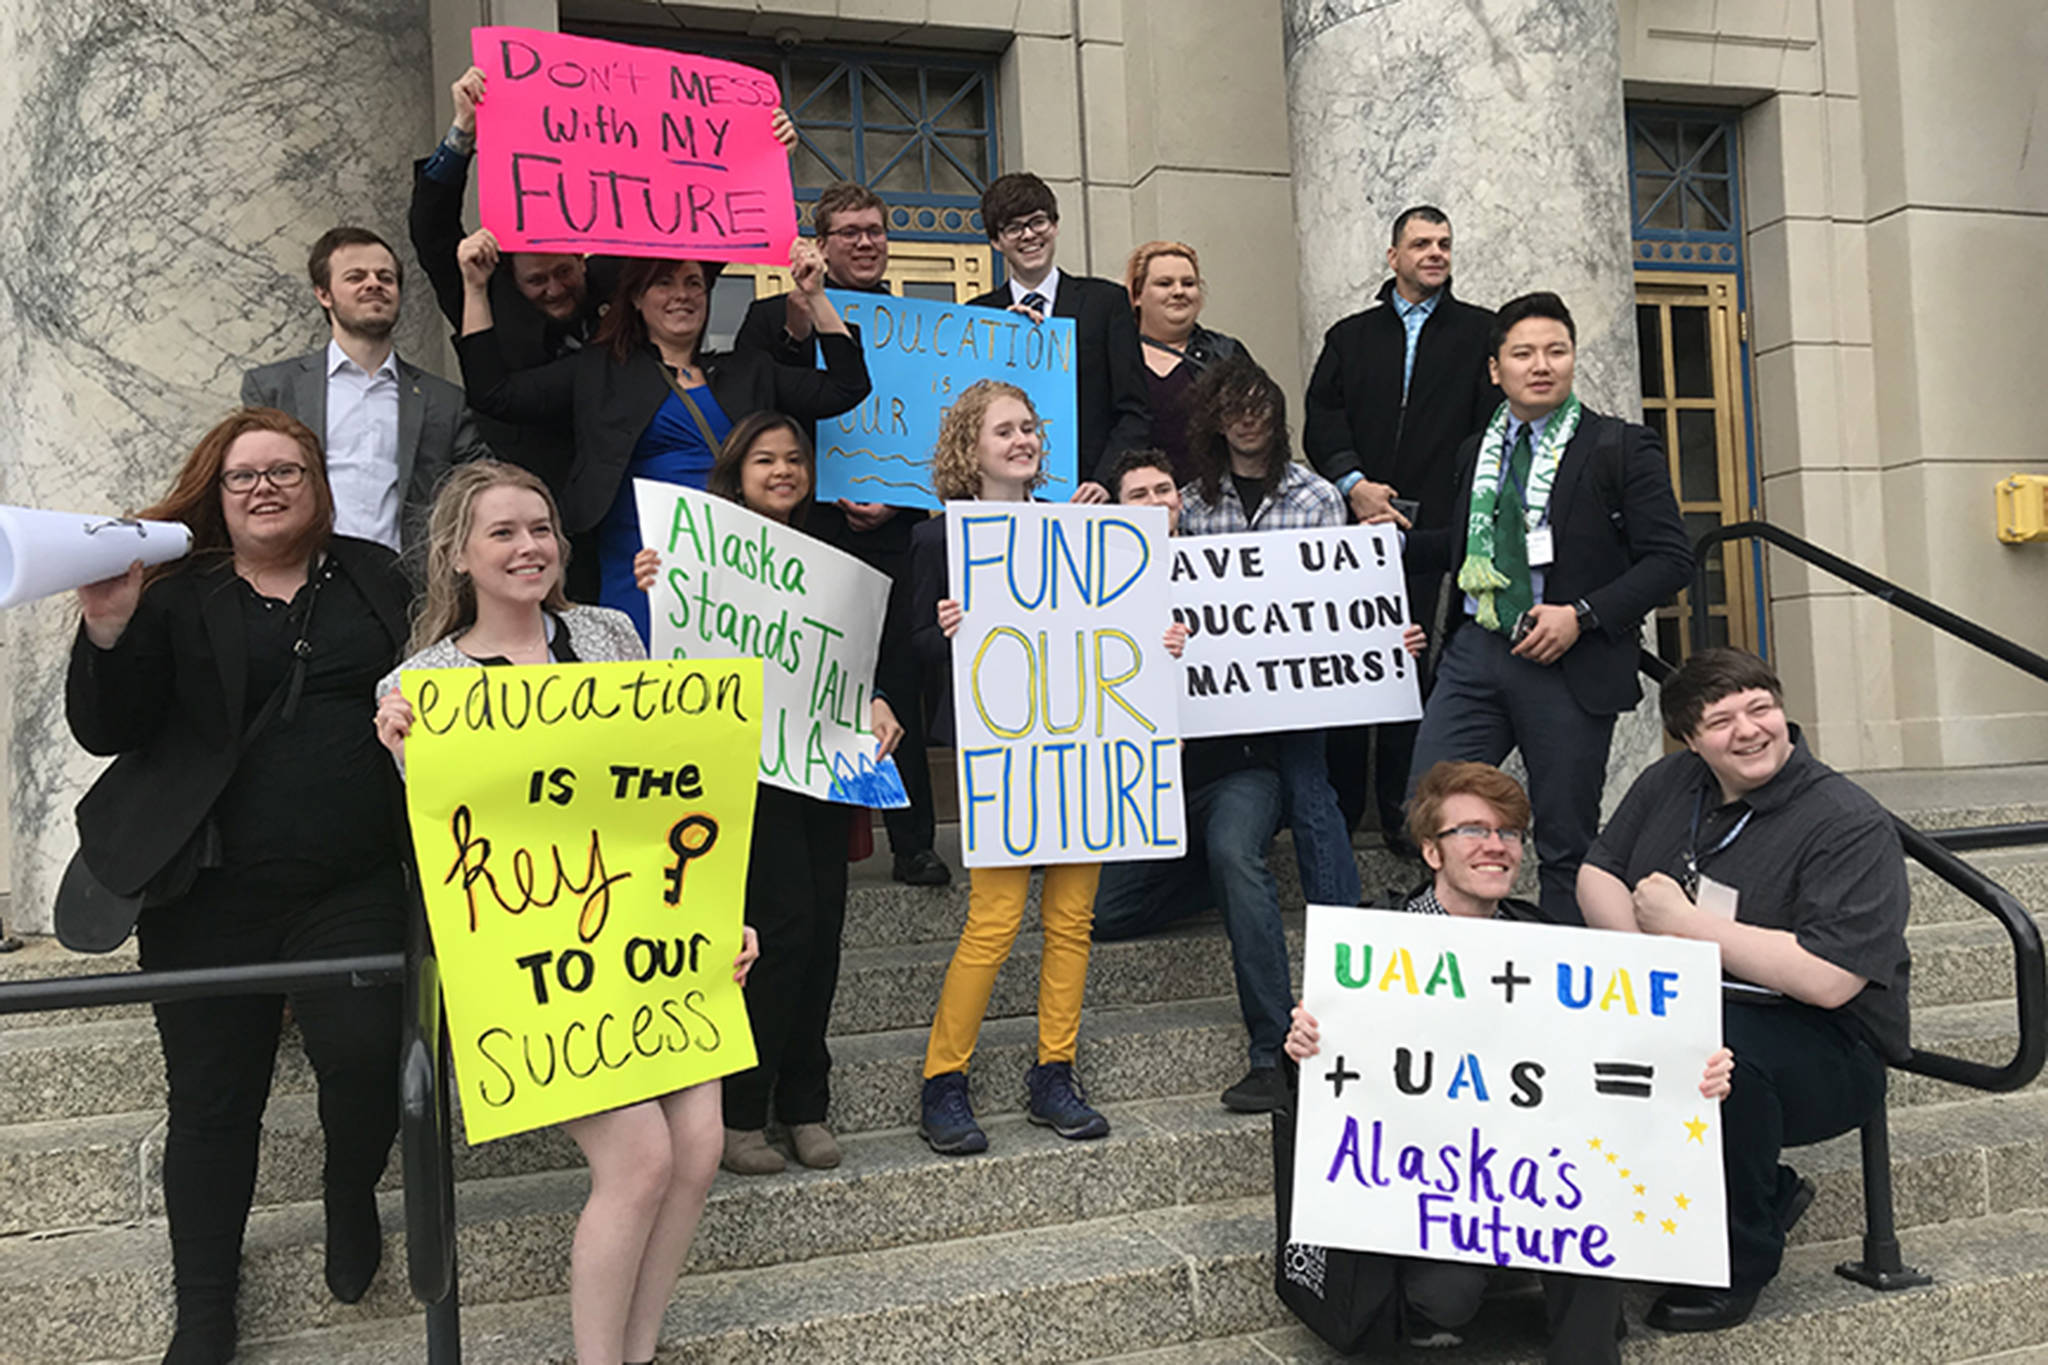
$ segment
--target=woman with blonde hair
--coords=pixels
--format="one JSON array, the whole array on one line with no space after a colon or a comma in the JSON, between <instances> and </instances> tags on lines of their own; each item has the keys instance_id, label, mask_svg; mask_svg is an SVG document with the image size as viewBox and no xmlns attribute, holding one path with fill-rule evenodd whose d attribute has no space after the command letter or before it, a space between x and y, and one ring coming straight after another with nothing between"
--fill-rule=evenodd
<instances>
[{"instance_id":1,"label":"woman with blonde hair","mask_svg":"<svg viewBox=\"0 0 2048 1365\"><path fill-rule=\"evenodd\" d=\"M1207 292L1195 248L1180 241L1158 240L1138 245L1127 262L1125 280L1139 334L1154 444L1166 453L1177 482L1186 483L1197 474L1188 439L1189 395L1199 375L1214 363L1249 354L1235 338L1200 326L1199 320Z\"/></svg>"},{"instance_id":2,"label":"woman with blonde hair","mask_svg":"<svg viewBox=\"0 0 2048 1365\"><path fill-rule=\"evenodd\" d=\"M998 971L1007 958L1021 924L1033 869L1013 866L971 868L968 918L947 973L929 1038L923 1072L921 1136L942 1155L985 1151L988 1139L973 1117L966 1072ZM1110 1131L1107 1119L1088 1104L1074 1069L1100 863L1068 863L1044 868L1037 1061L1027 1074L1028 1118L1070 1140L1103 1137ZM967 388L943 416L932 460L932 486L941 499L1025 502L1045 479L1044 448L1037 412L1021 388L985 379ZM946 699L933 726L935 743L953 743L951 640L965 616L949 589L944 513L915 527L912 542L912 644L926 676L926 696ZM1168 648L1178 653L1171 627Z\"/></svg>"},{"instance_id":3,"label":"woman with blonde hair","mask_svg":"<svg viewBox=\"0 0 2048 1365\"><path fill-rule=\"evenodd\" d=\"M555 503L542 481L518 467L486 460L459 466L443 483L429 518L426 589L412 641L414 653L379 683L376 734L400 761L414 714L397 687L401 673L417 669L632 660L645 657L632 622L619 611L568 604L561 585L567 552ZM713 1080L560 1125L583 1151L591 1171L590 1195L577 1224L571 1251L570 1304L578 1365L653 1360L662 1317L686 1256L721 1154L720 1083ZM747 928L734 977L743 983L757 952L754 931Z\"/></svg>"}]
</instances>

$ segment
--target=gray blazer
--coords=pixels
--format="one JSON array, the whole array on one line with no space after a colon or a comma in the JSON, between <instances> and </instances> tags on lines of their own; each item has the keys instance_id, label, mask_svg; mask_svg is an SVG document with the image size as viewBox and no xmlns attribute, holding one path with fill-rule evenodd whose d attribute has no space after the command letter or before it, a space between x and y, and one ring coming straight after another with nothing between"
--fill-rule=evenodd
<instances>
[{"instance_id":1,"label":"gray blazer","mask_svg":"<svg viewBox=\"0 0 2048 1365\"><path fill-rule=\"evenodd\" d=\"M424 545L426 519L439 483L453 465L493 454L476 429L461 388L398 358L399 390L398 483L401 490L401 537L408 559ZM243 376L241 400L245 405L270 407L284 411L308 426L326 444L326 346L315 351L252 369Z\"/></svg>"}]
</instances>

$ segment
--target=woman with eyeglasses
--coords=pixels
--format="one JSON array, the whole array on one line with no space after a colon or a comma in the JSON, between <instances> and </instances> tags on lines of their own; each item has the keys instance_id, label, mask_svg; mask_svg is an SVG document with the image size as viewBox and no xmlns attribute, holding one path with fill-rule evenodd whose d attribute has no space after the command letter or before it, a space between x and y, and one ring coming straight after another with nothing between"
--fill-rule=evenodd
<instances>
[{"instance_id":1,"label":"woman with eyeglasses","mask_svg":"<svg viewBox=\"0 0 2048 1365\"><path fill-rule=\"evenodd\" d=\"M508 368L494 328L489 285L500 251L488 229L466 238L457 251L465 286L463 334L456 344L469 400L478 412L512 422L557 425L572 432L575 454L559 498L565 530L594 551L596 575L572 578L568 595L628 613L645 641L649 635L648 598L634 586L633 559L642 546L632 480L640 477L703 489L722 442L736 422L758 410L776 410L809 424L848 411L869 393L865 360L824 291L824 260L815 244L799 238L790 251L794 295L811 319L824 369L788 365L757 349L715 354L704 345L712 291L721 263L657 258L633 258L622 270L609 308L589 345L549 364L515 373Z\"/></svg>"},{"instance_id":2,"label":"woman with eyeglasses","mask_svg":"<svg viewBox=\"0 0 2048 1365\"><path fill-rule=\"evenodd\" d=\"M1162 240L1143 243L1131 253L1124 276L1139 335L1154 445L1166 454L1177 483L1186 484L1198 473L1188 442L1191 392L1198 378L1214 363L1249 354L1237 339L1202 327L1198 321L1207 295L1195 248L1183 242Z\"/></svg>"},{"instance_id":3,"label":"woman with eyeglasses","mask_svg":"<svg viewBox=\"0 0 2048 1365\"><path fill-rule=\"evenodd\" d=\"M67 719L81 746L115 761L78 806L80 872L114 896L137 900L141 967L156 971L397 953L405 943L398 784L371 727L375 686L404 645L410 589L388 549L332 533L333 503L320 444L310 429L278 410L242 409L214 426L187 458L170 492L140 516L185 523L193 540L188 558L83 586L66 690ZM325 1280L336 1299L353 1304L369 1289L383 1246L374 1193L398 1125L397 1063L402 1007L398 985L176 1000L153 1006L169 1090L163 1176L178 1320L165 1365L210 1365L233 1357L241 1247L256 1176L259 1134L287 1000L317 1077L324 1148ZM59 894L59 934L76 942L74 902ZM93 922L101 943L125 927Z\"/></svg>"}]
</instances>

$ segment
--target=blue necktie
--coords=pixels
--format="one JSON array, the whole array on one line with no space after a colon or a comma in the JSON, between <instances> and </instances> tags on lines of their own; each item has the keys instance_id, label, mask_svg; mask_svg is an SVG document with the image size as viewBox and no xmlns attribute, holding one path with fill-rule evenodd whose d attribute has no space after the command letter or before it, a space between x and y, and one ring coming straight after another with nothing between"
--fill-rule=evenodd
<instances>
[{"instance_id":1,"label":"blue necktie","mask_svg":"<svg viewBox=\"0 0 2048 1365\"><path fill-rule=\"evenodd\" d=\"M1024 306L1044 315L1049 314L1049 301L1043 294L1036 291L1026 292L1020 301Z\"/></svg>"}]
</instances>

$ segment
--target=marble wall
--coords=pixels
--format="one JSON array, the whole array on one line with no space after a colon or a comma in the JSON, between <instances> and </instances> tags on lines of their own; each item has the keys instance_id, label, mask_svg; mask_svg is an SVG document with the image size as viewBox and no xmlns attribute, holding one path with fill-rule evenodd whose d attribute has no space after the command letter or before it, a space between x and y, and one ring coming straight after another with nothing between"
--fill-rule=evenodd
<instances>
[{"instance_id":1,"label":"marble wall","mask_svg":"<svg viewBox=\"0 0 2048 1365\"><path fill-rule=\"evenodd\" d=\"M141 6L114 0L0 0L0 52L7 53L8 79L0 84L0 395L0 502L80 510L135 508L159 496L198 434L236 402L242 370L322 343L326 328L305 277L305 250L324 228L349 220L378 230L409 256L404 244L411 161L432 145L426 0L220 0L197 6ZM0 707L10 781L14 926L46 927L50 895L75 842L71 808L98 769L71 741L62 712L63 669L76 611L67 598L5 612ZM434 358L441 328L429 294L411 262L400 350Z\"/></svg>"},{"instance_id":2,"label":"marble wall","mask_svg":"<svg viewBox=\"0 0 2048 1365\"><path fill-rule=\"evenodd\" d=\"M1305 364L1312 362L1327 326L1368 303L1386 276L1385 253L1392 220L1405 206L1431 202L1448 212L1454 231L1454 292L1487 307L1529 290L1554 289L1572 308L1578 331L1577 390L1590 407L1639 416L1619 23L1616 0L1286 0L1284 40ZM1636 771L1662 751L1653 707L1647 706L1618 726L1610 769L1609 807Z\"/></svg>"}]
</instances>

